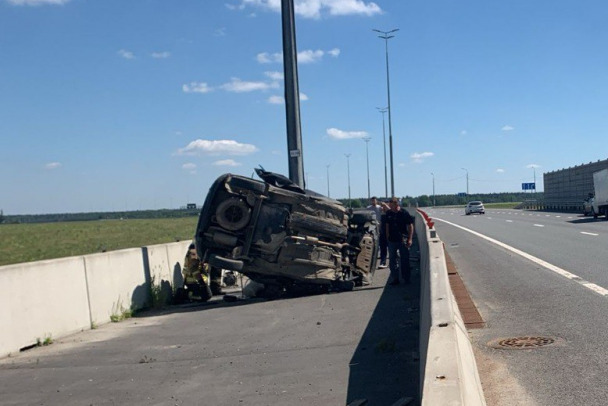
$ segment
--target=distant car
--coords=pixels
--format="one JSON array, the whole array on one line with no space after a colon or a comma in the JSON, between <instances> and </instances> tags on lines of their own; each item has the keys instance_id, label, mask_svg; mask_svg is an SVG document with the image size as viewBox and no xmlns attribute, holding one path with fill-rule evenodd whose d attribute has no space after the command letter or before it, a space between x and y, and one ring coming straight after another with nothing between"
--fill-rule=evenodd
<instances>
[{"instance_id":1,"label":"distant car","mask_svg":"<svg viewBox=\"0 0 608 406\"><path fill-rule=\"evenodd\" d=\"M485 209L483 203L480 201L471 201L466 205L465 210L465 215L469 215L473 213L485 214Z\"/></svg>"},{"instance_id":2,"label":"distant car","mask_svg":"<svg viewBox=\"0 0 608 406\"><path fill-rule=\"evenodd\" d=\"M583 215L585 216L589 216L593 214L593 205L594 199L593 197L589 197L583 201Z\"/></svg>"}]
</instances>

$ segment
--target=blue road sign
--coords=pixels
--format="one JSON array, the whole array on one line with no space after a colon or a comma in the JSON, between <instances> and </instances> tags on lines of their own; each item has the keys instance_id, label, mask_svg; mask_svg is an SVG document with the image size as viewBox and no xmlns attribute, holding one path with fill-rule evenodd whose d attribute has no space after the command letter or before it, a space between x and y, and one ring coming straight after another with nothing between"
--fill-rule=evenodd
<instances>
[{"instance_id":1,"label":"blue road sign","mask_svg":"<svg viewBox=\"0 0 608 406\"><path fill-rule=\"evenodd\" d=\"M533 182L531 183L522 183L522 190L535 190L535 183Z\"/></svg>"}]
</instances>

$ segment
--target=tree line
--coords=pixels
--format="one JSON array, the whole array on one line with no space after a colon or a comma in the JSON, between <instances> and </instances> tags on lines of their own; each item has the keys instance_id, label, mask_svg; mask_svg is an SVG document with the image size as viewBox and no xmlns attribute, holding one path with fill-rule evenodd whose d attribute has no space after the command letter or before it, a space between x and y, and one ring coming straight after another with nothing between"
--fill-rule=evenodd
<instances>
[{"instance_id":1,"label":"tree line","mask_svg":"<svg viewBox=\"0 0 608 406\"><path fill-rule=\"evenodd\" d=\"M135 219L179 218L199 215L200 208L181 208L179 209L145 210L131 211L107 212L74 213L19 215L4 215L0 209L0 224L38 223L74 221L87 221ZM544 193L516 193L496 193L465 195L438 195L434 196L424 195L416 197L406 196L401 198L402 206L407 207L453 206L464 205L471 200L480 200L486 203L498 203L521 202L528 200L536 200L541 201ZM369 200L365 198L352 198L349 203L349 199L337 199L347 207L362 208L369 206ZM387 200L385 197L380 200Z\"/></svg>"}]
</instances>

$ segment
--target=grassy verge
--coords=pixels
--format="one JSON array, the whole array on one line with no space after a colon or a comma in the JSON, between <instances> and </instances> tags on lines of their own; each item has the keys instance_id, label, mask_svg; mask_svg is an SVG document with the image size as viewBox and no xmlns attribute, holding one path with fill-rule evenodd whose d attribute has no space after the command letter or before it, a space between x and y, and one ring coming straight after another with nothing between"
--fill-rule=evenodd
<instances>
[{"instance_id":1,"label":"grassy verge","mask_svg":"<svg viewBox=\"0 0 608 406\"><path fill-rule=\"evenodd\" d=\"M156 219L103 220L97 221L22 224L4 224L0 226L0 266L11 264L89 254L150 245L167 243L192 239L196 228L197 217L186 217L184 218Z\"/></svg>"}]
</instances>

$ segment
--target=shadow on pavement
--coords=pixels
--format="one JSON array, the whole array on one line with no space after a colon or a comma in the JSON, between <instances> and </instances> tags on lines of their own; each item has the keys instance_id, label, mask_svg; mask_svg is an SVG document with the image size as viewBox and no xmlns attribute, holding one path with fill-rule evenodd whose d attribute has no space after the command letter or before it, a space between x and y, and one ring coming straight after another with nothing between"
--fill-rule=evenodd
<instances>
[{"instance_id":1,"label":"shadow on pavement","mask_svg":"<svg viewBox=\"0 0 608 406\"><path fill-rule=\"evenodd\" d=\"M357 404L357 400L367 400L366 406L391 405L405 398L414 398L414 402L406 402L401 404L418 404L419 376L419 310L420 288L419 255L417 242L416 239L410 253L410 263L412 274L412 281L411 285L386 286L367 327L351 359L347 399L347 404Z\"/></svg>"}]
</instances>

